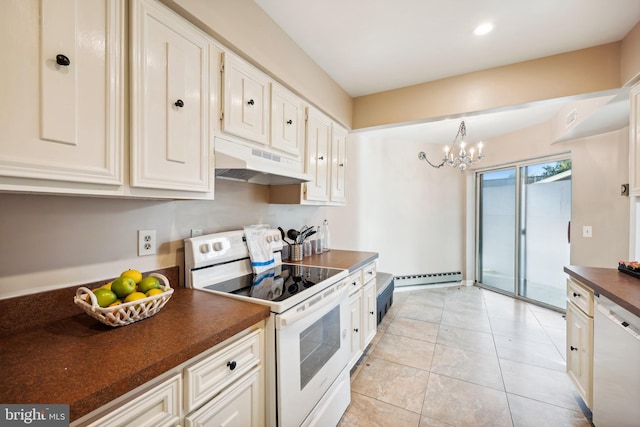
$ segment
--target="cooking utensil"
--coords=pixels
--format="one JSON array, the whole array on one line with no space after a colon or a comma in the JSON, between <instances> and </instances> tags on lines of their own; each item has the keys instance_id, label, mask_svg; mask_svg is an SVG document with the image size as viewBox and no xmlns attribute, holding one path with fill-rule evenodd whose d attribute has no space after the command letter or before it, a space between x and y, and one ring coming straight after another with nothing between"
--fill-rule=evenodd
<instances>
[{"instance_id":1,"label":"cooking utensil","mask_svg":"<svg viewBox=\"0 0 640 427\"><path fill-rule=\"evenodd\" d=\"M287 237L293 241L295 244L298 237L299 232L297 230L293 229L289 229L287 232Z\"/></svg>"},{"instance_id":2,"label":"cooking utensil","mask_svg":"<svg viewBox=\"0 0 640 427\"><path fill-rule=\"evenodd\" d=\"M302 244L304 240L304 234L309 228L309 227L305 225L300 230L298 236L299 241L296 243Z\"/></svg>"},{"instance_id":3,"label":"cooking utensil","mask_svg":"<svg viewBox=\"0 0 640 427\"><path fill-rule=\"evenodd\" d=\"M311 229L304 234L303 241L307 239L311 236L317 233L317 230Z\"/></svg>"}]
</instances>

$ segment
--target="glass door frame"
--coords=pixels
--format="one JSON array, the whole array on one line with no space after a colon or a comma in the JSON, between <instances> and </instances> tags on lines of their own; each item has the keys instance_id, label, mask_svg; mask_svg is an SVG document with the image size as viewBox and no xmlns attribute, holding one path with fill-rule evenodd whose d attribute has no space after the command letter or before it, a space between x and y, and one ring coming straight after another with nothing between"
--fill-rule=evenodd
<instances>
[{"instance_id":1,"label":"glass door frame","mask_svg":"<svg viewBox=\"0 0 640 427\"><path fill-rule=\"evenodd\" d=\"M523 243L522 232L524 226L521 211L524 207L524 198L522 192L522 179L521 168L542 163L566 160L572 160L571 151L557 154L513 162L482 169L474 170L475 200L475 252L474 281L477 286L484 288L541 306L557 311L565 312L561 308L547 304L543 302L525 297L520 294L521 273L524 254L520 252ZM480 268L482 264L481 259L481 199L482 195L480 174L495 172L510 169L515 169L515 180L516 184L515 195L515 213L516 217L514 231L514 252L513 256L514 268L514 278L512 291L508 292L492 286L486 285L479 281L481 274Z\"/></svg>"}]
</instances>

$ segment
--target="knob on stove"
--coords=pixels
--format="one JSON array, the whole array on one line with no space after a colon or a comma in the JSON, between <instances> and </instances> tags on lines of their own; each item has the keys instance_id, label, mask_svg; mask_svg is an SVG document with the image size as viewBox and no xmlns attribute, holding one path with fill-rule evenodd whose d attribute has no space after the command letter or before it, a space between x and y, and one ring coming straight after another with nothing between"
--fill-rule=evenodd
<instances>
[{"instance_id":1,"label":"knob on stove","mask_svg":"<svg viewBox=\"0 0 640 427\"><path fill-rule=\"evenodd\" d=\"M213 247L214 251L218 252L222 250L223 248L222 243L218 241L213 244Z\"/></svg>"},{"instance_id":2,"label":"knob on stove","mask_svg":"<svg viewBox=\"0 0 640 427\"><path fill-rule=\"evenodd\" d=\"M208 253L210 250L210 245L209 243L205 243L200 245L200 252L204 254Z\"/></svg>"}]
</instances>

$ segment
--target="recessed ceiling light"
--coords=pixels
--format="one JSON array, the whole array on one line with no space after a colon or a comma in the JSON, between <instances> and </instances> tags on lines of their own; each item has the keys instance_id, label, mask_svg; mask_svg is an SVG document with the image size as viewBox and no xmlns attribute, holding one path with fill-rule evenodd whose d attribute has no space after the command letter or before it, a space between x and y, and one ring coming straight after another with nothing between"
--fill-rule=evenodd
<instances>
[{"instance_id":1,"label":"recessed ceiling light","mask_svg":"<svg viewBox=\"0 0 640 427\"><path fill-rule=\"evenodd\" d=\"M476 35L484 35L492 31L494 27L492 23L484 23L482 24L481 24L475 28L474 33Z\"/></svg>"}]
</instances>

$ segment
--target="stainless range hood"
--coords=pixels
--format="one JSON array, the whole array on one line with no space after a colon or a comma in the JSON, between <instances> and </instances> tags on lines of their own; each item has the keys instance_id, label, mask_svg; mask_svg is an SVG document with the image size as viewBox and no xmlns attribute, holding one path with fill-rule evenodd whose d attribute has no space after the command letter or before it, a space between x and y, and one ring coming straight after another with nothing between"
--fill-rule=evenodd
<instances>
[{"instance_id":1,"label":"stainless range hood","mask_svg":"<svg viewBox=\"0 0 640 427\"><path fill-rule=\"evenodd\" d=\"M281 185L302 183L310 181L311 177L303 172L302 161L289 158L269 150L253 148L226 139L215 137L215 173L217 178L266 185Z\"/></svg>"}]
</instances>

